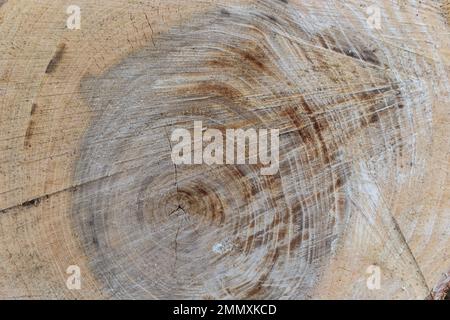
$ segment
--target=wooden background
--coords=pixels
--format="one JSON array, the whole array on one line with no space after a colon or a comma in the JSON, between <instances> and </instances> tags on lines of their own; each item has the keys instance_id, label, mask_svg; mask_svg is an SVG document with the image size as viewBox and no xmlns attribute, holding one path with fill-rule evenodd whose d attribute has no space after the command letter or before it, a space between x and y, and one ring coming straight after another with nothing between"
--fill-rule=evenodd
<instances>
[{"instance_id":1,"label":"wooden background","mask_svg":"<svg viewBox=\"0 0 450 320\"><path fill-rule=\"evenodd\" d=\"M0 299L46 298L77 299L229 299L233 298L316 299L406 299L443 298L450 282L450 225L449 136L450 4L446 1L388 1L274 0L236 1L70 0L1 0L0 13ZM280 172L273 176L260 176L258 166L174 166L170 159L169 133L176 127L190 127L194 120L201 120L207 128L280 128ZM81 267L81 290L68 290L66 270L71 264ZM66 25L68 5L81 7L81 30L69 30ZM374 4L381 9L381 29L371 29L367 21L367 7ZM380 267L381 287L370 291L366 284L368 266Z\"/></svg>"}]
</instances>

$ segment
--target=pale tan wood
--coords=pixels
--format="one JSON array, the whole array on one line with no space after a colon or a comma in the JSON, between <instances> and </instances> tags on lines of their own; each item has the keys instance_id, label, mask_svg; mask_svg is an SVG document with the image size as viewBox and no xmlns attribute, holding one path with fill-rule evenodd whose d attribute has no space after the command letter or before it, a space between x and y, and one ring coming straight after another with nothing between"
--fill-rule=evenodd
<instances>
[{"instance_id":1,"label":"pale tan wood","mask_svg":"<svg viewBox=\"0 0 450 320\"><path fill-rule=\"evenodd\" d=\"M18 1L0 1L0 298L57 298L66 299L151 298L404 299L443 298L448 289L450 264L449 98L450 42L448 1L152 1L99 0L95 1ZM258 126L281 129L280 175L262 178L254 166L181 166L174 170L168 137L172 128L188 126L195 119L201 119L207 126L220 128ZM81 30L66 29L66 8L74 3L81 8ZM82 290L69 290L66 286L68 265L81 267ZM368 28L366 8L374 3L382 10L381 30ZM372 265L381 267L381 289L368 290L366 269ZM214 252L214 244L226 245L225 253Z\"/></svg>"}]
</instances>

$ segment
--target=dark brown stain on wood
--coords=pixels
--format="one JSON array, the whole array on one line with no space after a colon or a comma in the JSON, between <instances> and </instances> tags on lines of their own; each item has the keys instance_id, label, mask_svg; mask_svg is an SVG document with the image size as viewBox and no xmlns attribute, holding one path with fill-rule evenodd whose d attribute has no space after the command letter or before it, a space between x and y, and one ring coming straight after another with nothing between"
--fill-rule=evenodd
<instances>
[{"instance_id":1,"label":"dark brown stain on wood","mask_svg":"<svg viewBox=\"0 0 450 320\"><path fill-rule=\"evenodd\" d=\"M232 100L243 98L243 96L239 90L234 88L230 85L224 83L206 82L186 89L182 89L184 91L187 93L191 93L198 94L203 96L207 96L212 94L219 97L223 97Z\"/></svg>"},{"instance_id":2,"label":"dark brown stain on wood","mask_svg":"<svg viewBox=\"0 0 450 320\"><path fill-rule=\"evenodd\" d=\"M64 43L63 43L59 45L54 55L48 64L45 71L46 74L50 74L54 72L62 59L66 47Z\"/></svg>"},{"instance_id":3,"label":"dark brown stain on wood","mask_svg":"<svg viewBox=\"0 0 450 320\"><path fill-rule=\"evenodd\" d=\"M302 121L299 117L298 112L294 107L289 107L285 109L284 114L288 116L291 120L298 133L304 142L304 143L312 146L312 150L317 150L317 145L321 150L321 152L324 158L325 164L330 163L333 157L330 151L324 138L324 133L329 127L326 119L318 117L314 113L312 108L309 104L304 97L300 97L300 102L306 115L308 116L308 122Z\"/></svg>"},{"instance_id":4,"label":"dark brown stain on wood","mask_svg":"<svg viewBox=\"0 0 450 320\"><path fill-rule=\"evenodd\" d=\"M26 147L31 147L31 145L30 141L32 137L34 129L35 123L33 116L35 115L37 108L38 107L36 103L33 103L31 108L30 115L31 118L30 118L26 131L25 130L24 145Z\"/></svg>"},{"instance_id":5,"label":"dark brown stain on wood","mask_svg":"<svg viewBox=\"0 0 450 320\"><path fill-rule=\"evenodd\" d=\"M49 198L49 195L46 195L39 197L26 201L21 204L21 206L26 207L39 206L41 202Z\"/></svg>"},{"instance_id":6,"label":"dark brown stain on wood","mask_svg":"<svg viewBox=\"0 0 450 320\"><path fill-rule=\"evenodd\" d=\"M32 136L33 132L34 122L33 120L30 120L27 128L25 134L24 142L24 146L31 147L30 140Z\"/></svg>"},{"instance_id":7,"label":"dark brown stain on wood","mask_svg":"<svg viewBox=\"0 0 450 320\"><path fill-rule=\"evenodd\" d=\"M37 104L35 103L33 103L31 109L30 115L33 116L35 113L37 109Z\"/></svg>"}]
</instances>

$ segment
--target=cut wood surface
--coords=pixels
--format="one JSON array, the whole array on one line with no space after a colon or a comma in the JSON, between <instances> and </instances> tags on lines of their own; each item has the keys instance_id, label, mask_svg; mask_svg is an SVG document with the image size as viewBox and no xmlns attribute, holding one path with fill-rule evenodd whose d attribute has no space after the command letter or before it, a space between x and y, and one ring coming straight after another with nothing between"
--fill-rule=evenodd
<instances>
[{"instance_id":1,"label":"cut wood surface","mask_svg":"<svg viewBox=\"0 0 450 320\"><path fill-rule=\"evenodd\" d=\"M450 5L448 1L376 0L372 1L290 0L219 1L91 0L1 0L0 9L0 299L408 299L445 298L450 285L450 139ZM171 133L176 128L192 129L194 121L202 121L204 128L227 129L267 128L280 130L280 172L271 176L260 175L260 165L173 165ZM67 287L68 266L80 267L81 289ZM68 6L80 7L80 29L68 28ZM369 286L379 270L380 282L376 288Z\"/></svg>"}]
</instances>

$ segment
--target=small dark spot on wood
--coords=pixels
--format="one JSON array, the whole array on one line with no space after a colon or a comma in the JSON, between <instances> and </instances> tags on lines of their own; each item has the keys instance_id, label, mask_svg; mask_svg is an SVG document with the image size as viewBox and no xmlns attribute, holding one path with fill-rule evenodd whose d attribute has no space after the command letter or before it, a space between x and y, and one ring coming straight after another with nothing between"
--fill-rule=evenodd
<instances>
[{"instance_id":1,"label":"small dark spot on wood","mask_svg":"<svg viewBox=\"0 0 450 320\"><path fill-rule=\"evenodd\" d=\"M34 206L40 205L39 204L41 200L39 198L35 198L37 199L34 199L27 201L23 203L22 204L23 207L27 207Z\"/></svg>"},{"instance_id":2,"label":"small dark spot on wood","mask_svg":"<svg viewBox=\"0 0 450 320\"><path fill-rule=\"evenodd\" d=\"M220 12L222 15L226 16L230 16L231 15L229 11L225 9L221 9Z\"/></svg>"},{"instance_id":3,"label":"small dark spot on wood","mask_svg":"<svg viewBox=\"0 0 450 320\"><path fill-rule=\"evenodd\" d=\"M335 188L338 189L344 184L344 180L340 178L337 178L335 184Z\"/></svg>"},{"instance_id":4,"label":"small dark spot on wood","mask_svg":"<svg viewBox=\"0 0 450 320\"><path fill-rule=\"evenodd\" d=\"M270 15L266 15L267 18L274 22L278 22L278 21L274 16Z\"/></svg>"},{"instance_id":5,"label":"small dark spot on wood","mask_svg":"<svg viewBox=\"0 0 450 320\"><path fill-rule=\"evenodd\" d=\"M50 74L55 71L57 66L60 62L64 53L65 49L65 44L63 43L59 45L57 50L53 57L47 66L45 73Z\"/></svg>"},{"instance_id":6,"label":"small dark spot on wood","mask_svg":"<svg viewBox=\"0 0 450 320\"><path fill-rule=\"evenodd\" d=\"M99 248L99 244L98 240L96 236L95 235L92 239L92 241L93 245L97 248Z\"/></svg>"},{"instance_id":7,"label":"small dark spot on wood","mask_svg":"<svg viewBox=\"0 0 450 320\"><path fill-rule=\"evenodd\" d=\"M361 58L365 61L376 65L380 65L380 62L376 55L375 56L376 49L372 50L366 50L368 49L361 51Z\"/></svg>"},{"instance_id":8,"label":"small dark spot on wood","mask_svg":"<svg viewBox=\"0 0 450 320\"><path fill-rule=\"evenodd\" d=\"M375 113L371 115L370 118L369 122L373 124L374 123L378 122L379 118L377 113Z\"/></svg>"},{"instance_id":9,"label":"small dark spot on wood","mask_svg":"<svg viewBox=\"0 0 450 320\"><path fill-rule=\"evenodd\" d=\"M32 119L31 121L30 119L29 124L25 133L24 143L24 147L25 146L31 147L31 144L29 142L33 133L33 131L34 123Z\"/></svg>"},{"instance_id":10,"label":"small dark spot on wood","mask_svg":"<svg viewBox=\"0 0 450 320\"><path fill-rule=\"evenodd\" d=\"M353 50L349 49L350 50L345 50L344 53L348 56L356 59L360 58L358 56Z\"/></svg>"},{"instance_id":11,"label":"small dark spot on wood","mask_svg":"<svg viewBox=\"0 0 450 320\"><path fill-rule=\"evenodd\" d=\"M335 52L342 53L352 58L373 64L377 65L381 65L377 57L374 53L377 50L370 50L366 49L358 51L354 51L353 49L346 49L342 50L338 48L334 47L333 49Z\"/></svg>"},{"instance_id":12,"label":"small dark spot on wood","mask_svg":"<svg viewBox=\"0 0 450 320\"><path fill-rule=\"evenodd\" d=\"M32 199L28 201L22 203L21 206L25 207L38 206L41 202L43 200L48 199L49 196L47 195L44 196Z\"/></svg>"},{"instance_id":13,"label":"small dark spot on wood","mask_svg":"<svg viewBox=\"0 0 450 320\"><path fill-rule=\"evenodd\" d=\"M32 116L35 112L37 108L37 104L35 103L33 103L32 106L30 115Z\"/></svg>"}]
</instances>

